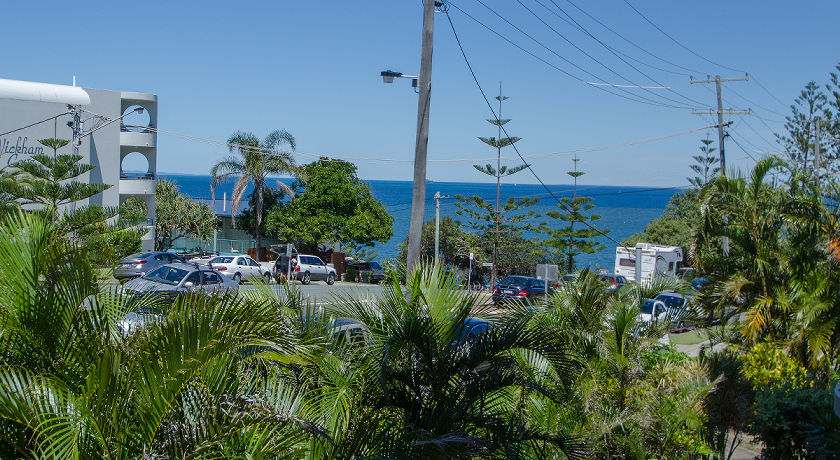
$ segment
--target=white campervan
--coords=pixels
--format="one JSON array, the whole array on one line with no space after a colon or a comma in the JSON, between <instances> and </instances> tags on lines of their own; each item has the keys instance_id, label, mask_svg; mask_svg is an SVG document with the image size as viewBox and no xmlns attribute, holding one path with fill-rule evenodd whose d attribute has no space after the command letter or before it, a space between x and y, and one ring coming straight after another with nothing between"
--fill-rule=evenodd
<instances>
[{"instance_id":1,"label":"white campervan","mask_svg":"<svg viewBox=\"0 0 840 460\"><path fill-rule=\"evenodd\" d=\"M659 245L644 243L639 243L634 247L616 247L615 274L624 276L630 281L637 281L636 272L638 266L641 271L641 282L651 282L658 274L667 274L675 277L679 264L684 260L681 247ZM641 259L637 260L640 254Z\"/></svg>"}]
</instances>

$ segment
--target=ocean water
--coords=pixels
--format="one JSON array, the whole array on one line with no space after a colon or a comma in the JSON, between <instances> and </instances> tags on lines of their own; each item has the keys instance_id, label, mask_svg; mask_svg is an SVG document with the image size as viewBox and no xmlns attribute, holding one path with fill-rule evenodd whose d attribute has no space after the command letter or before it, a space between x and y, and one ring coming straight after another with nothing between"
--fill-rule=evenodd
<instances>
[{"instance_id":1,"label":"ocean water","mask_svg":"<svg viewBox=\"0 0 840 460\"><path fill-rule=\"evenodd\" d=\"M671 197L678 189L668 188L617 186L598 186L578 185L577 195L591 196L596 206L591 212L601 215L601 219L594 223L599 230L610 229L609 236L618 241L643 230L650 221L660 216ZM368 181L373 194L383 203L394 218L392 239L374 246L380 260L396 257L399 251L398 246L408 233L411 208L412 183L408 181ZM487 200L495 200L496 189L493 183L428 182L426 188L425 221L434 219L434 194L438 191L443 195L479 196ZM556 208L556 202L542 186L530 184L502 184L500 192L502 200L512 197L533 197L542 199L530 209L541 215ZM195 198L210 198L210 176L195 175L159 174L158 176L176 182L182 193ZM613 269L616 243L603 236L596 239L606 247L600 252L577 256L578 269L588 266ZM454 197L441 200L441 215L461 219L457 214ZM573 191L571 185L549 185L549 189L557 197L571 197ZM216 189L216 198L220 200L225 192L230 200L233 183L220 185ZM552 219L537 218L535 222L546 221L560 223ZM253 189L250 185L246 192L247 197ZM280 179L286 183L291 183L291 179Z\"/></svg>"}]
</instances>

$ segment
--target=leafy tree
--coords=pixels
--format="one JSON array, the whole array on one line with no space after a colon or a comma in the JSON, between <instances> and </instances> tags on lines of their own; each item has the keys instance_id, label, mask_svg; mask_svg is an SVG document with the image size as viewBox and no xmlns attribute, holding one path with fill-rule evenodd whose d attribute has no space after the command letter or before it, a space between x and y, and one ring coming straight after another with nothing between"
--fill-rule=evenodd
<instances>
[{"instance_id":1,"label":"leafy tree","mask_svg":"<svg viewBox=\"0 0 840 460\"><path fill-rule=\"evenodd\" d=\"M322 243L338 243L342 245L372 246L377 242L386 242L392 235L393 219L382 204L371 193L370 186L356 176L356 166L346 161L323 158L299 168L303 179L296 179L291 187L295 193L295 199L273 207L267 217L266 227L272 236L312 247Z\"/></svg>"},{"instance_id":2,"label":"leafy tree","mask_svg":"<svg viewBox=\"0 0 840 460\"><path fill-rule=\"evenodd\" d=\"M5 185L10 187L7 191L22 205L36 205L48 210L53 219L58 219L61 206L87 199L96 195L109 188L107 184L86 183L76 180L82 175L94 169L93 165L80 163L83 157L77 154L58 154L58 149L67 145L70 141L63 139L48 138L39 140L42 145L53 149L53 155L38 154L25 161L19 161L12 164L15 182Z\"/></svg>"},{"instance_id":3,"label":"leafy tree","mask_svg":"<svg viewBox=\"0 0 840 460\"><path fill-rule=\"evenodd\" d=\"M227 140L230 153L238 152L238 156L231 156L215 164L211 169L211 196L215 198L214 191L217 184L237 178L231 197L232 224L235 228L239 203L249 183L253 183L255 196L254 204L255 220L254 230L257 258L260 256L264 202L264 192L268 175L292 174L296 173L296 166L290 153L279 149L284 145L288 145L293 151L296 147L296 140L292 134L284 130L275 130L268 134L262 142L252 133L237 131ZM285 193L291 192L282 182L277 181L278 188Z\"/></svg>"},{"instance_id":4,"label":"leafy tree","mask_svg":"<svg viewBox=\"0 0 840 460\"><path fill-rule=\"evenodd\" d=\"M741 257L730 257L730 263L742 269L741 273L749 283L737 282L742 287L739 293L751 301L758 295L767 296L771 292L779 266L778 253L783 223L782 208L783 203L781 191L767 178L773 170L784 166L784 162L774 157L769 157L759 161L748 178L739 174L735 175L719 176L701 192L701 208L707 231L716 236L728 236ZM724 221L721 215L726 215L728 219ZM759 327L764 326L758 322L754 326Z\"/></svg>"},{"instance_id":5,"label":"leafy tree","mask_svg":"<svg viewBox=\"0 0 840 460\"><path fill-rule=\"evenodd\" d=\"M469 253L471 252L468 234L462 229L460 221L456 220L449 216L441 216L440 223L439 242L441 263L447 266L453 266L463 269L469 269ZM434 260L435 223L434 219L426 222L423 227L420 250L420 258L428 260ZM408 236L400 246L400 252L397 258L400 263L405 264L407 255Z\"/></svg>"},{"instance_id":6,"label":"leafy tree","mask_svg":"<svg viewBox=\"0 0 840 460\"><path fill-rule=\"evenodd\" d=\"M96 205L74 206L70 209L68 205L91 198L109 188L107 184L80 182L79 177L93 170L95 166L81 162L82 155L58 153L59 149L67 145L69 141L64 139L48 138L39 140L41 144L53 150L53 155L41 154L33 155L30 159L13 163L0 177L0 195L28 209L39 209L47 213L66 232L73 232L73 237L92 249L91 254L95 263L106 265L125 254L129 250L137 247L145 230L133 227L146 219L145 205L139 205L137 200L131 200L118 207L104 207Z\"/></svg>"},{"instance_id":7,"label":"leafy tree","mask_svg":"<svg viewBox=\"0 0 840 460\"><path fill-rule=\"evenodd\" d=\"M165 179L158 179L156 186L155 250L169 250L179 238L198 238L205 240L211 238L217 223L217 218L209 205L202 203L195 203L188 197L180 193L176 185L172 182Z\"/></svg>"},{"instance_id":8,"label":"leafy tree","mask_svg":"<svg viewBox=\"0 0 840 460\"><path fill-rule=\"evenodd\" d=\"M253 192L249 195L248 208L240 213L237 222L238 227L251 234L256 234L256 206L257 194ZM266 186L263 191L263 209L261 226L258 232L262 235L266 235L266 219L270 210L279 203L285 193Z\"/></svg>"},{"instance_id":9,"label":"leafy tree","mask_svg":"<svg viewBox=\"0 0 840 460\"><path fill-rule=\"evenodd\" d=\"M719 158L712 154L717 150L710 145L714 142L707 137L701 140L701 145L699 149L702 154L691 157L695 160L695 164L690 165L691 169L697 176L687 178L688 182L695 188L701 188L720 172L720 167L716 166L719 162Z\"/></svg>"},{"instance_id":10,"label":"leafy tree","mask_svg":"<svg viewBox=\"0 0 840 460\"><path fill-rule=\"evenodd\" d=\"M390 292L378 303L347 302L338 306L336 315L355 319L367 325L369 332L365 354L375 356L367 364L375 377L366 396L373 406L382 408L383 417L377 424L388 426L397 419L411 448L402 455L413 458L444 457L503 457L530 458L536 456L575 458L583 454L577 440L564 431L534 422L525 415L537 407L561 405L562 387L577 369L565 342L553 340L548 331L538 326L530 327L528 316L516 311L504 311L494 320L478 305L478 294L465 295L456 285L456 280L438 265L420 265L408 275L405 286L393 277L385 288ZM495 326L479 337L470 338L468 317L489 318ZM366 375L360 368L349 375ZM323 389L326 395L335 390Z\"/></svg>"},{"instance_id":11,"label":"leafy tree","mask_svg":"<svg viewBox=\"0 0 840 460\"><path fill-rule=\"evenodd\" d=\"M824 114L829 99L815 81L810 81L799 94L791 106L791 115L785 117L785 134L776 136L779 142L785 149L790 166L804 170L810 169L809 161L813 161L812 152L814 148L814 119Z\"/></svg>"},{"instance_id":12,"label":"leafy tree","mask_svg":"<svg viewBox=\"0 0 840 460\"><path fill-rule=\"evenodd\" d=\"M310 362L304 357L319 349L298 329L292 331L290 319L281 314L290 307L249 300L242 296L218 297L190 296L173 303L121 294L118 288L101 289L84 248L74 245L44 214L18 213L0 223L0 251L5 261L0 277L0 430L0 456L7 458L118 458L257 457L282 452L301 458L301 446L315 439L325 441L319 431L303 420L300 393L251 363L259 358L245 347L257 341L301 365ZM125 313L139 308L163 312L160 318L148 320L142 332L123 335L117 326Z\"/></svg>"},{"instance_id":13,"label":"leafy tree","mask_svg":"<svg viewBox=\"0 0 840 460\"><path fill-rule=\"evenodd\" d=\"M472 165L475 169L484 174L496 178L496 195L495 206L492 210L492 226L484 226L480 228L481 232L492 236L491 257L492 264L491 273L491 285L495 282L498 272L500 246L506 243L510 243L512 235L508 234L503 236L503 229L501 213L515 210L511 207L515 203L509 200L503 206L500 199L500 190L501 178L513 175L527 168L527 163L511 167L501 164L501 149L512 145L521 140L521 137L502 137L503 126L512 120L502 118L502 103L509 98L502 95L500 85L500 94L495 98L499 103L498 118L485 120L489 123L497 127L498 137L477 137L485 144L497 150L497 164L494 168L491 164L481 165ZM462 203L470 205L478 214L468 210L460 204L456 204L465 212L473 217L473 222L484 219L480 214L488 210L483 200L479 201L472 197L468 199L456 196ZM526 201L520 201L515 207L518 208L528 205Z\"/></svg>"},{"instance_id":14,"label":"leafy tree","mask_svg":"<svg viewBox=\"0 0 840 460\"><path fill-rule=\"evenodd\" d=\"M456 195L457 214L465 218L467 227L471 229L468 240L471 247L475 248L480 261L495 260L496 273L514 273L531 274L535 264L542 259L544 251L539 248L536 239L527 237L529 233L537 227L531 222L540 216L529 208L538 202L539 198L509 198L503 202L497 213L495 204L477 196L468 197ZM491 271L491 284L495 281Z\"/></svg>"},{"instance_id":15,"label":"leafy tree","mask_svg":"<svg viewBox=\"0 0 840 460\"><path fill-rule=\"evenodd\" d=\"M546 224L539 229L549 236L543 243L554 249L554 253L565 258L566 271L571 272L575 269L575 257L581 253L590 254L603 250L604 246L593 239L606 234L609 230L599 230L592 224L600 219L600 215L589 213L595 206L591 197L577 196L577 179L585 173L577 170L577 163L579 159L574 157L574 170L566 173L574 179L573 197L562 197L557 205L560 211L553 210L546 213L548 217L568 223L567 226L555 229ZM575 222L580 222L582 228L575 229Z\"/></svg>"}]
</instances>

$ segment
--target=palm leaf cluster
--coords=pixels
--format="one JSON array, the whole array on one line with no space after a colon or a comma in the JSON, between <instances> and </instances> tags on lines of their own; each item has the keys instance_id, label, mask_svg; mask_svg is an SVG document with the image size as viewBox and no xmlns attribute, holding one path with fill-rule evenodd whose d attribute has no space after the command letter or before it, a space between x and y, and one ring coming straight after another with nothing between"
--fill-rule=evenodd
<instances>
[{"instance_id":1,"label":"palm leaf cluster","mask_svg":"<svg viewBox=\"0 0 840 460\"><path fill-rule=\"evenodd\" d=\"M455 287L457 282L437 267L425 267L410 274L405 287L393 280L382 299L335 299L327 310L302 302L296 291L274 292L264 285L232 297L186 296L167 302L100 286L84 251L42 214L20 212L0 223L0 254L8 261L0 270L0 456L30 458L306 458L575 457L584 453L577 439L559 428L534 421L532 412L560 413L578 364L567 347L530 323L529 316L514 308L493 317ZM363 338L337 333L332 322L335 317L353 318L366 324ZM120 321L130 311L160 312L143 327L126 332ZM491 318L491 332L470 338L465 329L469 315Z\"/></svg>"},{"instance_id":2,"label":"palm leaf cluster","mask_svg":"<svg viewBox=\"0 0 840 460\"><path fill-rule=\"evenodd\" d=\"M719 317L725 307L744 313L740 331L749 345L766 340L786 342L790 351L804 364L819 370L826 376L838 368L837 357L840 350L840 330L837 323L838 309L837 287L840 286L833 249L840 227L838 223L838 185L832 181L825 183L773 157L761 160L748 175L737 173L715 179L701 191L702 211L705 221L701 237L728 236L732 246L731 255L724 268L711 264L713 276L720 281L714 293L708 296L705 303L709 310L716 310Z\"/></svg>"},{"instance_id":3,"label":"palm leaf cluster","mask_svg":"<svg viewBox=\"0 0 840 460\"><path fill-rule=\"evenodd\" d=\"M574 281L568 282L552 296L548 307L540 309L531 315L530 323L549 333L555 343L565 343L575 351L582 369L575 374L569 387L568 404L559 411L538 411L533 413L541 422L580 436L596 458L685 458L707 452L704 400L711 386L706 370L698 363L660 343L660 338L667 333L668 324L646 324L639 319L641 301L665 290L684 291L685 287L674 280L662 279L649 285L627 285L617 290L606 290L595 273L583 270Z\"/></svg>"}]
</instances>

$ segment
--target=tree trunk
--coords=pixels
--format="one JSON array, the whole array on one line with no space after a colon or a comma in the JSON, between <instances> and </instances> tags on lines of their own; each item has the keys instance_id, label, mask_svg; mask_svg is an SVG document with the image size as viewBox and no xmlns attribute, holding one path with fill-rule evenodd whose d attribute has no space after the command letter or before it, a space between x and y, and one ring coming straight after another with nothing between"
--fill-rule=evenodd
<instances>
[{"instance_id":1,"label":"tree trunk","mask_svg":"<svg viewBox=\"0 0 840 460\"><path fill-rule=\"evenodd\" d=\"M263 185L262 181L255 182L256 199L255 208L255 230L256 250L255 259L260 263L260 258L261 238L260 229L262 221L263 205Z\"/></svg>"}]
</instances>

